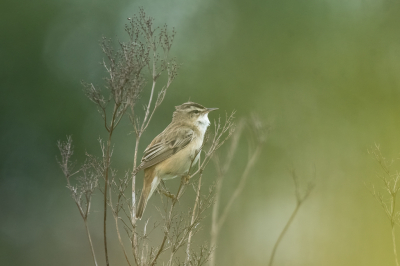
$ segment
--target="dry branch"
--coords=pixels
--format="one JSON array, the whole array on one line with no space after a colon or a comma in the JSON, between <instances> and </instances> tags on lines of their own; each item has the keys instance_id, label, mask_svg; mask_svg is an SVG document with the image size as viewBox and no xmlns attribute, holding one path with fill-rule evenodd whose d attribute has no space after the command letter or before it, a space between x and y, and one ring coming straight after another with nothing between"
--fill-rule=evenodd
<instances>
[{"instance_id":1,"label":"dry branch","mask_svg":"<svg viewBox=\"0 0 400 266\"><path fill-rule=\"evenodd\" d=\"M217 242L220 230L223 225L224 224L234 202L241 193L247 181L250 171L253 167L259 156L271 127L262 123L260 120L254 113L251 118L246 120L244 119L240 121L235 132L232 137L231 143L224 163L223 164L218 156L214 156L214 160L218 175L217 177L216 192L216 198L214 206L213 204L211 231L211 244L212 250L210 254L210 266L214 266L216 263L216 252ZM246 126L250 129L252 136L248 139L249 143L255 142L255 148L252 148L249 144L249 151L246 166L239 180L239 183L234 192L230 197L225 207L220 212L220 200L223 180L231 166L232 160L237 150L238 144L242 135L243 131Z\"/></svg>"},{"instance_id":2,"label":"dry branch","mask_svg":"<svg viewBox=\"0 0 400 266\"><path fill-rule=\"evenodd\" d=\"M389 162L382 154L379 145L375 144L375 146L369 152L374 158L378 163L383 173L381 174L377 174L377 177L381 180L384 185L383 189L384 193L388 195L389 200L386 200L382 193L373 186L372 186L371 194L375 197L382 207L390 221L393 250L396 266L400 266L398 259L397 249L396 244L396 238L395 229L396 225L399 225L400 211L396 211L397 195L400 189L400 173L396 171L394 174L391 170L391 167L393 163L393 159Z\"/></svg>"},{"instance_id":3,"label":"dry branch","mask_svg":"<svg viewBox=\"0 0 400 266\"><path fill-rule=\"evenodd\" d=\"M292 223L298 212L303 202L306 200L313 189L315 185L314 181L309 181L305 189L302 192L301 186L299 182L299 179L294 169L293 171L292 169L291 174L294 183L295 189L296 202L296 206L285 226L281 232L276 242L275 243L271 253L270 260L268 265L271 266L273 265L274 260L277 249L281 241ZM313 180L315 180L315 169L314 171L314 175Z\"/></svg>"}]
</instances>

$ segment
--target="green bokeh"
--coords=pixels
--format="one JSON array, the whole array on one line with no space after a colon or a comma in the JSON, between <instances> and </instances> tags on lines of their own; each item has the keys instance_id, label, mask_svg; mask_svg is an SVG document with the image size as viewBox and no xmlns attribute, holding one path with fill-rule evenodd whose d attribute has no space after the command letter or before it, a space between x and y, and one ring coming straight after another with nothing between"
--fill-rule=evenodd
<instances>
[{"instance_id":1,"label":"green bokeh","mask_svg":"<svg viewBox=\"0 0 400 266\"><path fill-rule=\"evenodd\" d=\"M172 52L182 64L179 74L142 142L141 150L169 123L174 106L190 99L210 107L220 107L221 113L236 110L238 118L255 111L268 120L273 121L274 128L258 163L241 196L236 202L219 239L217 265L266 265L273 245L296 204L289 172L293 166L304 180L311 178L314 166L316 170L316 188L305 203L281 244L276 256L276 265L394 265L389 222L380 206L368 192L369 182L379 183L375 176L378 167L367 151L374 143L380 143L388 158L397 158L400 150L400 104L400 3L395 1L328 0L215 1L122 1L37 1L3 1L0 5L0 122L1 126L0 171L0 265L90 265L91 259L83 224L65 186L65 182L54 157L58 155L56 141L72 133L75 143L77 158L82 158L85 150L98 154L99 149L96 139L105 134L100 118L93 105L82 93L81 80L101 84L104 72L99 63L103 58L97 41L103 36L124 39L123 24L142 6L161 26L164 22L178 31ZM134 141L128 121L124 121L115 136L115 165L123 169L131 166ZM242 152L225 183L223 197L225 202L234 188L247 151L243 143ZM101 206L94 205L91 219L96 250L102 253ZM124 259L115 239L111 239L112 262L124 264ZM200 241L207 240L209 220L208 216Z\"/></svg>"}]
</instances>

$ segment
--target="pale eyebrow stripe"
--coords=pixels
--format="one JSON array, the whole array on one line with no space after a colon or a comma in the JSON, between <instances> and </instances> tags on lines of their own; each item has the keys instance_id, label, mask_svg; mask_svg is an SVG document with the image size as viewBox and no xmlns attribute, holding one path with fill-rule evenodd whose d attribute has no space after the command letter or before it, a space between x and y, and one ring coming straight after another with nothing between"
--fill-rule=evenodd
<instances>
[{"instance_id":1,"label":"pale eyebrow stripe","mask_svg":"<svg viewBox=\"0 0 400 266\"><path fill-rule=\"evenodd\" d=\"M206 108L205 107L199 104L193 103L187 103L189 104L185 104L184 108L189 108L196 107L202 109Z\"/></svg>"}]
</instances>

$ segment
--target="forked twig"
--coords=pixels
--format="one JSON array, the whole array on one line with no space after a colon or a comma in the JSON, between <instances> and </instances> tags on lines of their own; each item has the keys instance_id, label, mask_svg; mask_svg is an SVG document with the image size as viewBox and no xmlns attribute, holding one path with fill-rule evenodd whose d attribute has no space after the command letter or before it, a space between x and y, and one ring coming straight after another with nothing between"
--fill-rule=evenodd
<instances>
[{"instance_id":1,"label":"forked twig","mask_svg":"<svg viewBox=\"0 0 400 266\"><path fill-rule=\"evenodd\" d=\"M211 227L211 244L212 250L210 254L210 266L214 266L216 263L216 249L218 236L221 228L225 222L232 207L234 202L242 192L248 178L250 171L254 166L261 152L261 151L271 127L262 123L260 119L254 114L250 119L240 121L232 138L230 147L228 150L227 157L223 165L221 167L221 162L218 156L214 157L214 160L218 175L217 177L216 192L216 199L214 205L213 204ZM237 149L240 138L246 125L250 128L253 138L248 139L250 144L254 140L256 148L252 150L249 143L249 153L246 166L239 180L239 183L234 192L230 197L226 205L221 212L219 211L220 205L221 190L224 178L230 168L232 161Z\"/></svg>"},{"instance_id":2,"label":"forked twig","mask_svg":"<svg viewBox=\"0 0 400 266\"><path fill-rule=\"evenodd\" d=\"M281 241L292 223L297 214L297 213L300 208L302 204L308 197L313 189L315 185L313 181L310 181L307 186L305 190L306 191L301 192L301 188L299 182L298 176L294 170L292 170L291 175L295 186L296 206L285 226L281 232L272 250L270 260L268 265L271 266L273 265L274 260L277 249ZM314 170L314 180L315 178L315 168Z\"/></svg>"}]
</instances>

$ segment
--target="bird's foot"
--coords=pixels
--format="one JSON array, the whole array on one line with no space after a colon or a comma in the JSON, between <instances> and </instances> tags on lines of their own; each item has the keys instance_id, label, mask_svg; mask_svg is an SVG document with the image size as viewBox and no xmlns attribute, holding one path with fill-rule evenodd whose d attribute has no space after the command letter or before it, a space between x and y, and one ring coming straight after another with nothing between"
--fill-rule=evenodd
<instances>
[{"instance_id":1,"label":"bird's foot","mask_svg":"<svg viewBox=\"0 0 400 266\"><path fill-rule=\"evenodd\" d=\"M188 184L191 176L188 174L182 176L182 181L185 185Z\"/></svg>"},{"instance_id":2,"label":"bird's foot","mask_svg":"<svg viewBox=\"0 0 400 266\"><path fill-rule=\"evenodd\" d=\"M171 199L175 200L176 196L171 193L165 189L161 187L159 187L158 190L158 192L163 194L167 197L171 198Z\"/></svg>"}]
</instances>

